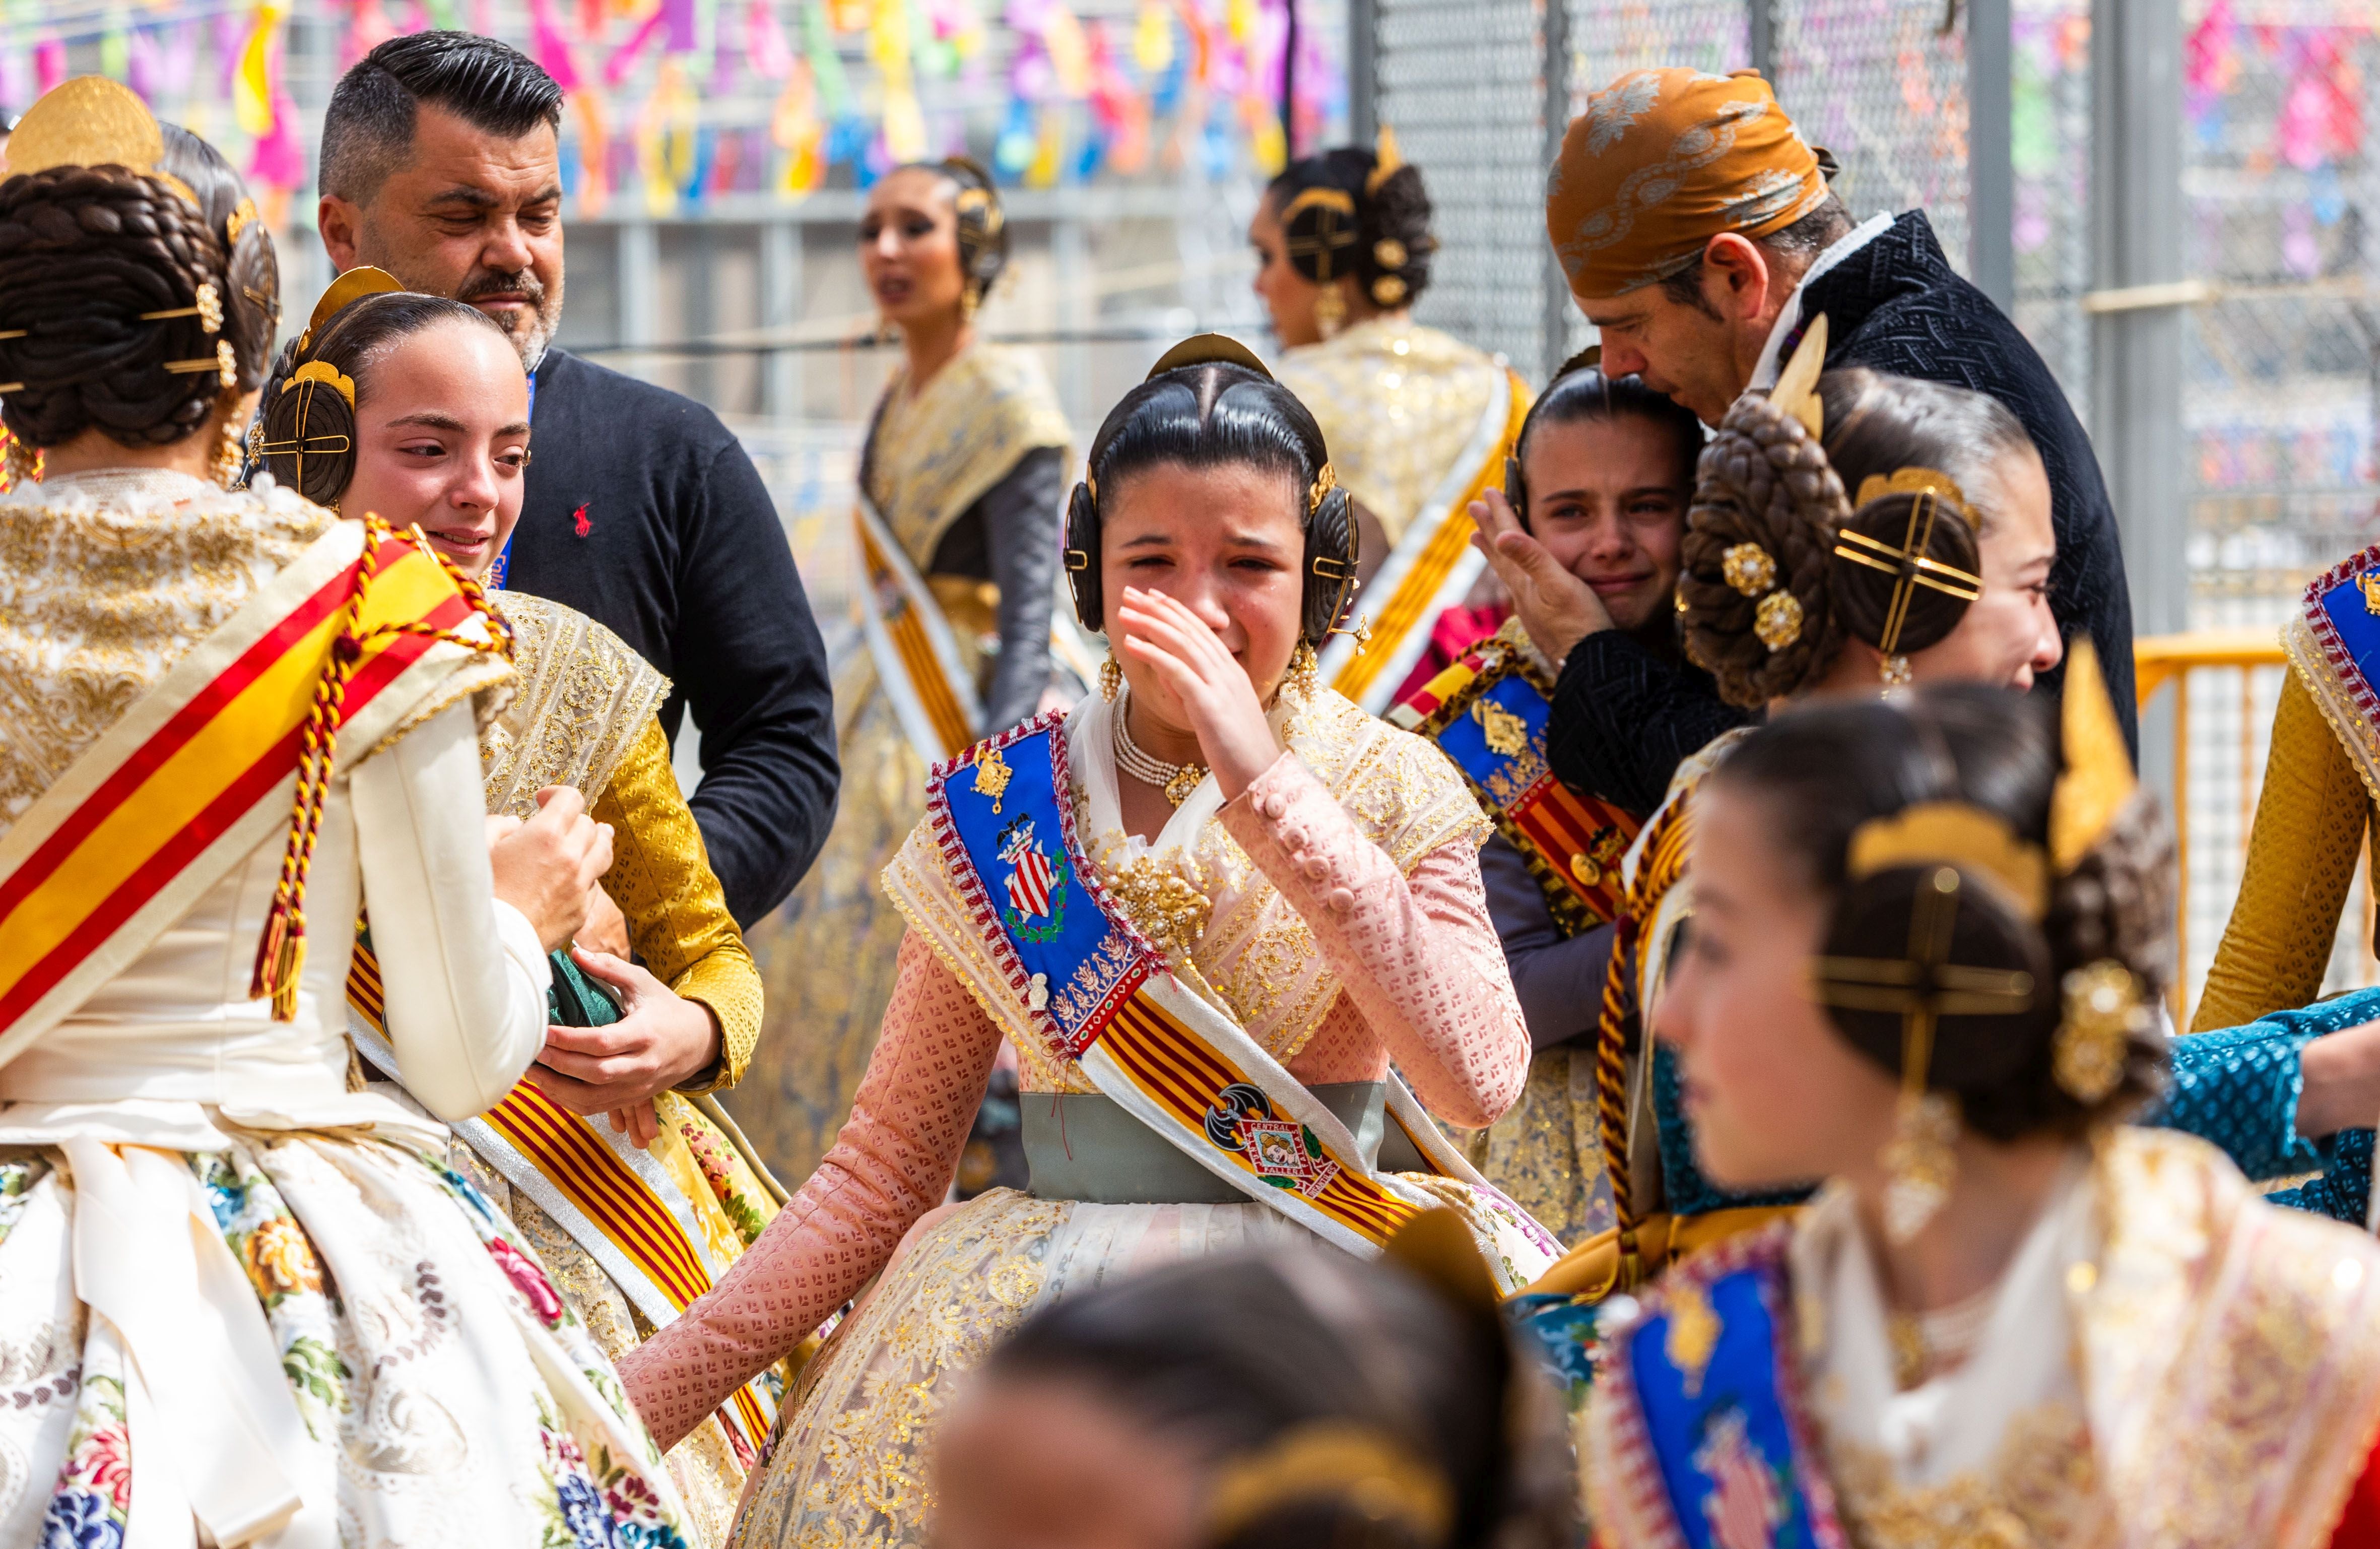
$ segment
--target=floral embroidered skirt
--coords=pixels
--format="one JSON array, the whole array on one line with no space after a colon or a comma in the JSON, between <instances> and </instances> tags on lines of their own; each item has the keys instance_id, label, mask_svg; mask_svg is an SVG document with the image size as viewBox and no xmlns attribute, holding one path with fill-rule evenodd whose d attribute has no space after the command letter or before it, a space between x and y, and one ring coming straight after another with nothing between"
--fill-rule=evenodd
<instances>
[{"instance_id":1,"label":"floral embroidered skirt","mask_svg":"<svg viewBox=\"0 0 2380 1549\"><path fill-rule=\"evenodd\" d=\"M1321 1240L1279 1212L1259 1203L1114 1204L1044 1200L1000 1188L966 1202L910 1238L865 1301L841 1323L804 1372L796 1397L784 1407L730 1542L737 1549L892 1549L928 1542L933 1489L929 1466L935 1428L960 1379L1038 1308L1136 1272L1187 1259ZM1510 1206L1451 1179L1400 1173L1465 1216L1505 1291L1533 1277L1550 1258L1517 1221Z\"/></svg>"},{"instance_id":2,"label":"floral embroidered skirt","mask_svg":"<svg viewBox=\"0 0 2380 1549\"><path fill-rule=\"evenodd\" d=\"M0 1151L0 1543L77 1549L199 1542L201 1523L223 1539L249 1539L272 1545L465 1544L544 1549L683 1549L686 1509L613 1372L509 1223L443 1158L385 1138L241 1132L225 1150L188 1153L95 1142Z\"/></svg>"}]
</instances>

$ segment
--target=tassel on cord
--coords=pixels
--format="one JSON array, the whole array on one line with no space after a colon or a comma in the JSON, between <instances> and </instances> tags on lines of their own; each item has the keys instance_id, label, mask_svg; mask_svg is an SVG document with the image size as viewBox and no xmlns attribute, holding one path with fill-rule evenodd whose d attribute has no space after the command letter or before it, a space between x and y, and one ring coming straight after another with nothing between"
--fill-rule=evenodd
<instances>
[{"instance_id":1,"label":"tassel on cord","mask_svg":"<svg viewBox=\"0 0 2380 1549\"><path fill-rule=\"evenodd\" d=\"M490 639L476 639L413 620L359 629L360 616L377 569L378 549L394 536L389 525L378 516L366 516L364 545L356 581L301 731L297 789L289 835L251 976L249 999L270 998L273 1021L294 1021L305 952L304 891L328 795L348 682L369 646L391 636L417 634L512 660L513 638L508 625L492 607L480 584L463 574L414 527L408 536L419 551L436 559L479 616L490 621Z\"/></svg>"}]
</instances>

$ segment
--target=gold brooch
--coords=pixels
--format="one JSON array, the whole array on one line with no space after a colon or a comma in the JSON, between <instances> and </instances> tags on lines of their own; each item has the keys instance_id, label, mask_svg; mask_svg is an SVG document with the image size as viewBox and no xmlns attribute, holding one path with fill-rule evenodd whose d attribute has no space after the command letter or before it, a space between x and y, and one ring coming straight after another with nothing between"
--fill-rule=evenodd
<instances>
[{"instance_id":1,"label":"gold brooch","mask_svg":"<svg viewBox=\"0 0 2380 1549\"><path fill-rule=\"evenodd\" d=\"M2143 1016L2139 982L2129 969L2115 959L2102 958L2070 972L2062 982L2064 1012L2053 1048L2053 1075L2058 1085L2080 1102L2095 1105L2120 1083L2130 1034Z\"/></svg>"},{"instance_id":2,"label":"gold brooch","mask_svg":"<svg viewBox=\"0 0 2380 1549\"><path fill-rule=\"evenodd\" d=\"M1006 764L1000 750L995 747L986 751L976 763L973 788L975 793L990 799L994 815L1002 813L1002 797L1013 778L1013 770Z\"/></svg>"},{"instance_id":3,"label":"gold brooch","mask_svg":"<svg viewBox=\"0 0 2380 1549\"><path fill-rule=\"evenodd\" d=\"M1789 647L1799 639L1803 624L1803 611L1798 600L1790 592L1776 591L1762 600L1755 612L1755 633L1771 653Z\"/></svg>"},{"instance_id":4,"label":"gold brooch","mask_svg":"<svg viewBox=\"0 0 2380 1549\"><path fill-rule=\"evenodd\" d=\"M1745 597L1756 597L1772 589L1776 581L1777 567L1773 558L1759 543L1744 543L1730 546L1722 555L1722 575L1728 585Z\"/></svg>"},{"instance_id":5,"label":"gold brooch","mask_svg":"<svg viewBox=\"0 0 2380 1549\"><path fill-rule=\"evenodd\" d=\"M1376 262L1383 270L1394 270L1402 268L1408 261L1409 255L1403 244L1395 238L1383 238L1376 242L1373 252Z\"/></svg>"}]
</instances>

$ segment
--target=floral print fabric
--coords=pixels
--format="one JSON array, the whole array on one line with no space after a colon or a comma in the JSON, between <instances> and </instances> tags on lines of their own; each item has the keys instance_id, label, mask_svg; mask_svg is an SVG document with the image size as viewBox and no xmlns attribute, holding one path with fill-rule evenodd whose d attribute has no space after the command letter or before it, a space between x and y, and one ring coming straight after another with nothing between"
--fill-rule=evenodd
<instances>
[{"instance_id":1,"label":"floral print fabric","mask_svg":"<svg viewBox=\"0 0 2380 1549\"><path fill-rule=\"evenodd\" d=\"M193 1173L262 1313L313 1455L283 1461L341 1543L466 1543L537 1549L686 1549L678 1496L612 1370L506 1219L444 1160L385 1140L248 1135L220 1152L172 1153ZM0 1542L61 1549L119 1549L132 1531L135 1498L175 1538L190 1510L169 1470L143 1471L142 1426L164 1423L113 1323L90 1315L74 1295L75 1187L56 1152L0 1151Z\"/></svg>"}]
</instances>

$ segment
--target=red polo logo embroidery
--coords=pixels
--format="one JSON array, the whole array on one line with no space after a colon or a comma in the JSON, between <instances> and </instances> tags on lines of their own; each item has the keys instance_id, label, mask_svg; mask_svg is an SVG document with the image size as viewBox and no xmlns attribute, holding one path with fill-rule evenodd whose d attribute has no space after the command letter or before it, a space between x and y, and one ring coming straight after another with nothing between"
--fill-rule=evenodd
<instances>
[{"instance_id":1,"label":"red polo logo embroidery","mask_svg":"<svg viewBox=\"0 0 2380 1549\"><path fill-rule=\"evenodd\" d=\"M583 539L590 535L591 524L589 516L589 503L581 502L573 512L574 528L576 536Z\"/></svg>"}]
</instances>

